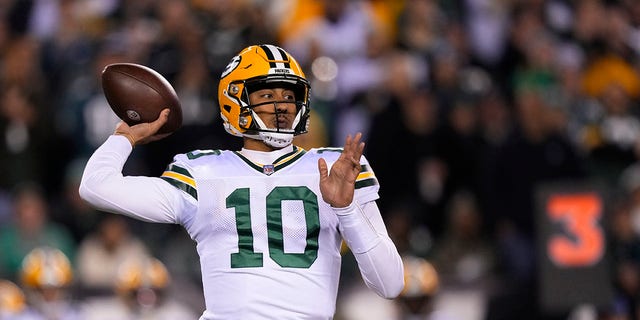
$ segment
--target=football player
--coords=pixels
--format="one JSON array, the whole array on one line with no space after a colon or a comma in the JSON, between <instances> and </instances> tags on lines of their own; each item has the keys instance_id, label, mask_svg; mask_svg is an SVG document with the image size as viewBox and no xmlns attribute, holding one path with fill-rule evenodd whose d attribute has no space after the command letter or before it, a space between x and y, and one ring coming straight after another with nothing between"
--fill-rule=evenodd
<instances>
[{"instance_id":1,"label":"football player","mask_svg":"<svg viewBox=\"0 0 640 320\"><path fill-rule=\"evenodd\" d=\"M365 284L383 298L395 298L403 288L403 265L394 243L390 240L376 203L379 186L371 167L363 155L364 144L359 133L348 137L343 147L305 150L292 144L294 136L308 132L310 86L296 60L282 48L272 45L254 45L246 48L233 58L221 75L218 93L218 101L225 129L231 134L243 138L242 150L199 150L177 155L160 177L124 176L121 171L134 146L163 138L156 132L166 121L169 110L164 110L157 121L130 126L120 121L115 131L95 152L86 165L80 188L81 197L101 210L123 214L146 221L181 224L194 240L200 257L206 309L200 319L332 319L335 311L341 261L340 247L343 240L354 254Z\"/></svg>"}]
</instances>

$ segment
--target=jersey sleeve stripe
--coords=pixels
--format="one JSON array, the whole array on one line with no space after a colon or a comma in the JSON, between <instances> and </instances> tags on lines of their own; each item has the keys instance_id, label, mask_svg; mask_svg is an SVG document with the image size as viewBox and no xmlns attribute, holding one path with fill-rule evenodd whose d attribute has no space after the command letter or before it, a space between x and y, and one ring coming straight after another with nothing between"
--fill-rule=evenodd
<instances>
[{"instance_id":1,"label":"jersey sleeve stripe","mask_svg":"<svg viewBox=\"0 0 640 320\"><path fill-rule=\"evenodd\" d=\"M358 189L371 186L378 185L378 182L376 178L375 177L373 178L357 181L355 183L355 189Z\"/></svg>"},{"instance_id":2,"label":"jersey sleeve stripe","mask_svg":"<svg viewBox=\"0 0 640 320\"><path fill-rule=\"evenodd\" d=\"M165 172L170 171L172 171L185 176L190 177L188 178L193 178L189 171L179 166L172 164L165 170Z\"/></svg>"},{"instance_id":3,"label":"jersey sleeve stripe","mask_svg":"<svg viewBox=\"0 0 640 320\"><path fill-rule=\"evenodd\" d=\"M178 189L184 191L195 199L198 200L197 189L188 184L182 182L178 180L173 179L163 175L161 178L162 179L166 181Z\"/></svg>"},{"instance_id":4,"label":"jersey sleeve stripe","mask_svg":"<svg viewBox=\"0 0 640 320\"><path fill-rule=\"evenodd\" d=\"M376 177L374 173L369 166L365 164L361 164L361 170L359 174L356 179L355 186L356 190L357 189L370 186L378 185L378 182Z\"/></svg>"},{"instance_id":5,"label":"jersey sleeve stripe","mask_svg":"<svg viewBox=\"0 0 640 320\"><path fill-rule=\"evenodd\" d=\"M171 171L165 171L162 175L161 177L165 177L170 178L177 180L194 188L196 188L196 185L195 180L190 177L186 176L182 174Z\"/></svg>"},{"instance_id":6,"label":"jersey sleeve stripe","mask_svg":"<svg viewBox=\"0 0 640 320\"><path fill-rule=\"evenodd\" d=\"M373 172L362 172L357 176L356 181L363 180L369 178L374 178L375 176Z\"/></svg>"},{"instance_id":7,"label":"jersey sleeve stripe","mask_svg":"<svg viewBox=\"0 0 640 320\"><path fill-rule=\"evenodd\" d=\"M343 148L329 147L325 147L317 149L317 153L320 154L324 153L325 152L337 152L341 153L343 150Z\"/></svg>"}]
</instances>

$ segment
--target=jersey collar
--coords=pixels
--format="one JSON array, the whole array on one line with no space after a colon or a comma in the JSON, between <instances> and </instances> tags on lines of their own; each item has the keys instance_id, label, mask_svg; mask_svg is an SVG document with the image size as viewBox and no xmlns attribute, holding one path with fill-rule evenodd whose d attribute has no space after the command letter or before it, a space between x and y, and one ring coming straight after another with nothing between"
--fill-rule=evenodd
<instances>
[{"instance_id":1,"label":"jersey collar","mask_svg":"<svg viewBox=\"0 0 640 320\"><path fill-rule=\"evenodd\" d=\"M305 150L296 146L292 145L290 149L286 148L270 152L262 152L244 149L240 151L233 151L236 155L254 169L266 175L270 175L294 162L307 152ZM275 159L272 161L268 161L271 159Z\"/></svg>"}]
</instances>

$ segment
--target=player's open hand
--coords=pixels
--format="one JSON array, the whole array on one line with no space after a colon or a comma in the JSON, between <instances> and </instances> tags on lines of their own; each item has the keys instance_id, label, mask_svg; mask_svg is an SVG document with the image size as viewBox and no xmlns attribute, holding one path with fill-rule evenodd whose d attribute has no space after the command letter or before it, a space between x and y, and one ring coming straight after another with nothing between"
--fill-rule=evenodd
<instances>
[{"instance_id":1,"label":"player's open hand","mask_svg":"<svg viewBox=\"0 0 640 320\"><path fill-rule=\"evenodd\" d=\"M333 207L340 208L348 206L352 203L354 192L356 179L361 170L360 159L364 149L365 143L360 141L362 134L358 132L353 138L348 134L343 150L340 156L333 165L329 173L326 161L321 158L318 161L318 167L320 175L320 190L324 201L328 203Z\"/></svg>"},{"instance_id":2,"label":"player's open hand","mask_svg":"<svg viewBox=\"0 0 640 320\"><path fill-rule=\"evenodd\" d=\"M122 135L128 138L132 145L133 146L144 144L161 139L171 134L172 133L157 134L158 130L167 122L170 110L167 108L162 111L159 117L155 121L148 123L141 123L131 126L122 121L119 122L115 130L114 134L118 135Z\"/></svg>"}]
</instances>

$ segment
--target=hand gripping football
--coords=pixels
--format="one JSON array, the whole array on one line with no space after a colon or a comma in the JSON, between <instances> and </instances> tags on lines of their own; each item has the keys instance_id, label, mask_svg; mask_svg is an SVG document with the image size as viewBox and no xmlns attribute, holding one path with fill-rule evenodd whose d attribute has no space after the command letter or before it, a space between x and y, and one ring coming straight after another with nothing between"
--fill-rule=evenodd
<instances>
[{"instance_id":1,"label":"hand gripping football","mask_svg":"<svg viewBox=\"0 0 640 320\"><path fill-rule=\"evenodd\" d=\"M110 106L117 116L130 126L141 123L154 122L159 116L161 111L166 108L170 109L169 120L157 133L172 133L182 126L182 112L179 99L173 87L165 78L153 69L139 64L129 63L115 63L106 66L102 72L102 86L104 94Z\"/></svg>"}]
</instances>

